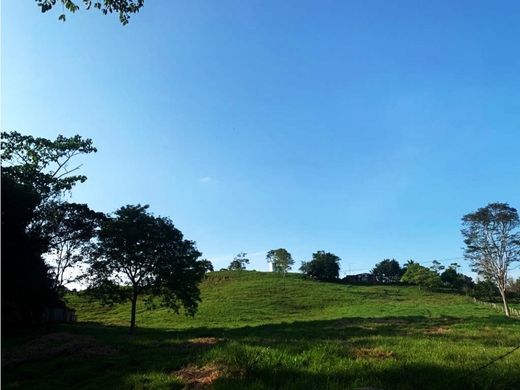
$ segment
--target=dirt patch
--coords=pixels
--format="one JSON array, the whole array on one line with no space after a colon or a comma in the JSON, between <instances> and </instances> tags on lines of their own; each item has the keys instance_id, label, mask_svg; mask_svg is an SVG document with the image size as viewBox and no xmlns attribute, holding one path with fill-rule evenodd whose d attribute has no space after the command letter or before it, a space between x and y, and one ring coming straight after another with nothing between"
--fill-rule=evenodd
<instances>
[{"instance_id":1,"label":"dirt patch","mask_svg":"<svg viewBox=\"0 0 520 390\"><path fill-rule=\"evenodd\" d=\"M204 389L209 387L218 379L224 375L224 367L212 364L209 364L201 367L195 366L188 366L172 373L172 374L183 381L186 389Z\"/></svg>"},{"instance_id":2,"label":"dirt patch","mask_svg":"<svg viewBox=\"0 0 520 390\"><path fill-rule=\"evenodd\" d=\"M442 335L447 333L450 332L450 329L446 327L438 326L440 327L436 327L428 329L425 332L425 334L434 335Z\"/></svg>"},{"instance_id":3,"label":"dirt patch","mask_svg":"<svg viewBox=\"0 0 520 390\"><path fill-rule=\"evenodd\" d=\"M198 338L195 338L188 340L188 344L189 343L195 346L209 346L217 344L223 341L224 340L220 338L210 337L202 337Z\"/></svg>"},{"instance_id":4,"label":"dirt patch","mask_svg":"<svg viewBox=\"0 0 520 390\"><path fill-rule=\"evenodd\" d=\"M382 360L395 358L395 355L393 351L388 351L378 347L374 348L360 348L353 351L355 358L360 359L377 359Z\"/></svg>"},{"instance_id":5,"label":"dirt patch","mask_svg":"<svg viewBox=\"0 0 520 390\"><path fill-rule=\"evenodd\" d=\"M199 338L195 338L184 341L180 343L174 344L173 349L179 352L190 351L208 348L212 347L224 341L224 339L212 337L201 337Z\"/></svg>"},{"instance_id":6,"label":"dirt patch","mask_svg":"<svg viewBox=\"0 0 520 390\"><path fill-rule=\"evenodd\" d=\"M118 352L116 348L101 344L94 340L83 336L71 334L66 332L59 332L42 336L22 345L2 352L2 367L34 360L63 355L77 356L84 357L110 355Z\"/></svg>"}]
</instances>

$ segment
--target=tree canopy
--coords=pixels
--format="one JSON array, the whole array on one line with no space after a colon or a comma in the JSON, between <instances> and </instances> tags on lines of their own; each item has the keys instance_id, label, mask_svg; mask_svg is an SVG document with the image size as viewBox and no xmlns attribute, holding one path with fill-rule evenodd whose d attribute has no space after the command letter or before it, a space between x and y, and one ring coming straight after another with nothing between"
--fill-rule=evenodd
<instances>
[{"instance_id":1,"label":"tree canopy","mask_svg":"<svg viewBox=\"0 0 520 390\"><path fill-rule=\"evenodd\" d=\"M89 270L91 292L101 297L107 302L131 300L130 333L134 332L136 324L136 306L138 297L145 292L148 297L160 297L162 305L178 313L181 306L185 309L186 314L194 315L200 301L200 292L198 286L208 267L207 261L198 261L201 254L196 248L194 242L185 239L180 231L176 229L170 219L163 217L156 217L147 212L148 205L128 205L119 209L102 224L97 243L94 250Z\"/></svg>"},{"instance_id":2,"label":"tree canopy","mask_svg":"<svg viewBox=\"0 0 520 390\"><path fill-rule=\"evenodd\" d=\"M417 285L422 288L432 288L439 287L441 284L440 276L433 270L423 266L417 263L409 263L401 279L402 282L413 284Z\"/></svg>"},{"instance_id":3,"label":"tree canopy","mask_svg":"<svg viewBox=\"0 0 520 390\"><path fill-rule=\"evenodd\" d=\"M124 25L128 24L131 14L137 13L144 5L144 0L75 0L35 0L43 13L47 12L55 7L57 3L61 3L62 7L73 14L81 8L78 4L84 3L83 5L86 10L97 9L105 15L115 13L119 15L120 22ZM66 17L63 12L59 17L60 20L65 21Z\"/></svg>"},{"instance_id":4,"label":"tree canopy","mask_svg":"<svg viewBox=\"0 0 520 390\"><path fill-rule=\"evenodd\" d=\"M474 271L496 284L502 298L506 316L510 315L507 299L507 292L508 274L513 263L520 261L520 220L517 210L506 203L491 203L486 206L463 216L461 232L464 238L465 248L465 257L470 263Z\"/></svg>"},{"instance_id":5,"label":"tree canopy","mask_svg":"<svg viewBox=\"0 0 520 390\"><path fill-rule=\"evenodd\" d=\"M64 231L57 227L63 222L62 217L54 220L49 216L61 214L61 209L64 205L64 196L76 183L86 181L86 176L76 174L80 165L70 166L71 161L78 155L91 153L96 151L90 139L84 139L79 136L69 137L59 136L54 140L11 132L1 132L2 197L2 306L12 308L8 316L26 323L34 322L45 306L61 305L50 277L49 268L42 255L49 252L59 239L58 235Z\"/></svg>"},{"instance_id":6,"label":"tree canopy","mask_svg":"<svg viewBox=\"0 0 520 390\"><path fill-rule=\"evenodd\" d=\"M251 261L247 258L247 253L242 252L238 254L237 254L231 262L229 266L228 265L228 270L237 271L244 270L246 269L246 265Z\"/></svg>"},{"instance_id":7,"label":"tree canopy","mask_svg":"<svg viewBox=\"0 0 520 390\"><path fill-rule=\"evenodd\" d=\"M300 269L307 277L323 281L327 281L336 280L339 276L340 265L339 264L341 259L337 256L329 252L322 251L318 251L312 254L312 260L306 262L302 262Z\"/></svg>"},{"instance_id":8,"label":"tree canopy","mask_svg":"<svg viewBox=\"0 0 520 390\"><path fill-rule=\"evenodd\" d=\"M266 254L267 263L271 263L275 272L279 272L285 275L291 268L294 263L294 261L291 255L287 250L283 248L271 250Z\"/></svg>"},{"instance_id":9,"label":"tree canopy","mask_svg":"<svg viewBox=\"0 0 520 390\"><path fill-rule=\"evenodd\" d=\"M400 266L397 260L393 259L384 259L376 265L372 271L372 274L376 277L379 282L387 283L398 282L401 278L404 272Z\"/></svg>"}]
</instances>

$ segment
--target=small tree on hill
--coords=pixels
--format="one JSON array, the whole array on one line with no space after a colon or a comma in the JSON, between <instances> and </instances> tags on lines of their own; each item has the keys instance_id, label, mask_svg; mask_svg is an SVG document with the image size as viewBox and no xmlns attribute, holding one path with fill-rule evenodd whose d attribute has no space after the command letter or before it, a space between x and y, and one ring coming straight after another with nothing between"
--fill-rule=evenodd
<instances>
[{"instance_id":1,"label":"small tree on hill","mask_svg":"<svg viewBox=\"0 0 520 390\"><path fill-rule=\"evenodd\" d=\"M267 262L273 264L273 270L276 272L282 273L284 276L291 268L294 263L294 261L291 255L287 250L283 248L278 248L280 249L270 250L266 256Z\"/></svg>"},{"instance_id":2,"label":"small tree on hill","mask_svg":"<svg viewBox=\"0 0 520 390\"><path fill-rule=\"evenodd\" d=\"M440 275L441 280L443 284L447 287L458 290L468 289L474 286L474 284L471 278L457 271L460 266L456 263L452 263L449 267L444 270Z\"/></svg>"},{"instance_id":3,"label":"small tree on hill","mask_svg":"<svg viewBox=\"0 0 520 390\"><path fill-rule=\"evenodd\" d=\"M246 253L242 252L238 254L237 254L231 262L228 268L228 270L237 271L245 270L246 269L246 265L249 264L250 260L246 257L247 255Z\"/></svg>"},{"instance_id":4,"label":"small tree on hill","mask_svg":"<svg viewBox=\"0 0 520 390\"><path fill-rule=\"evenodd\" d=\"M391 282L398 282L401 278L404 273L398 262L394 259L384 259L373 268L372 273L377 279L380 282L386 283Z\"/></svg>"},{"instance_id":5,"label":"small tree on hill","mask_svg":"<svg viewBox=\"0 0 520 390\"><path fill-rule=\"evenodd\" d=\"M462 218L463 226L461 231L466 245L465 252L465 258L469 260L474 271L495 283L501 295L506 316L510 315L507 299L507 289L508 273L513 263L520 261L520 220L517 210L511 207L506 203L491 203L484 207L479 209L475 212L466 215Z\"/></svg>"},{"instance_id":6,"label":"small tree on hill","mask_svg":"<svg viewBox=\"0 0 520 390\"><path fill-rule=\"evenodd\" d=\"M155 217L146 211L149 206L131 205L121 208L115 212L115 216L103 222L99 235L99 241L93 251L94 256L90 265L91 291L101 297L107 302L130 300L131 306L130 333L134 333L136 321L136 307L138 297L142 294L161 297L163 305L178 313L182 305L187 314L195 315L200 298L199 283L203 277L208 265L205 261L198 261L200 255L193 242L184 239L182 234L168 218Z\"/></svg>"},{"instance_id":7,"label":"small tree on hill","mask_svg":"<svg viewBox=\"0 0 520 390\"><path fill-rule=\"evenodd\" d=\"M341 259L337 256L331 253L323 251L318 251L312 255L312 260L307 262L302 262L300 270L308 277L324 281L329 281L338 279L340 267L339 263Z\"/></svg>"}]
</instances>

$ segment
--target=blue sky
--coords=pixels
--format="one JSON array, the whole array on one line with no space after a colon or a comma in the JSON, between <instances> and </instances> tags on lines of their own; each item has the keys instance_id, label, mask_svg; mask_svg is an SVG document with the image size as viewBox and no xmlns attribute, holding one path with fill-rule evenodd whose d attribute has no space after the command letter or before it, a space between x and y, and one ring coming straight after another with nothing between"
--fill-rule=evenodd
<instances>
[{"instance_id":1,"label":"blue sky","mask_svg":"<svg viewBox=\"0 0 520 390\"><path fill-rule=\"evenodd\" d=\"M46 137L79 134L93 139L100 152L82 159L83 171L90 179L73 191L73 199L106 213L126 204L147 203L155 214L169 216L217 268L226 267L237 252L249 252L254 269L267 270L265 251L285 246L299 263L317 250L331 251L342 258L342 273L368 270L382 258L413 259L423 262L454 258L463 266L460 217L492 201L504 201L520 208L519 152L520 136L520 4L515 1L436 1L426 5L416 1L151 1L123 28L115 16L104 16L92 11L69 15L65 24L57 20L61 10L41 15L34 1L4 0L2 4L1 128Z\"/></svg>"}]
</instances>

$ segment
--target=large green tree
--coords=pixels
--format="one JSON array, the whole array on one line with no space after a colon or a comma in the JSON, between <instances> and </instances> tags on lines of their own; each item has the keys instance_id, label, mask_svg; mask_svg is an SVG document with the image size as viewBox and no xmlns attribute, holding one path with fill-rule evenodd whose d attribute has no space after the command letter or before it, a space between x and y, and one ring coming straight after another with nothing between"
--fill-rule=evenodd
<instances>
[{"instance_id":1,"label":"large green tree","mask_svg":"<svg viewBox=\"0 0 520 390\"><path fill-rule=\"evenodd\" d=\"M12 313L19 311L30 311L34 313L46 306L58 304L49 281L49 270L43 259L43 255L49 252L55 235L48 228L50 224L49 216L64 204L65 195L79 182L85 182L86 176L76 174L81 165L70 166L76 156L96 151L90 139L84 139L79 136L69 137L59 136L54 140L11 132L1 132L2 202L2 304L9 302L8 306L13 308ZM55 222L62 222L59 218Z\"/></svg>"},{"instance_id":2,"label":"large green tree","mask_svg":"<svg viewBox=\"0 0 520 390\"><path fill-rule=\"evenodd\" d=\"M323 251L318 251L312 254L312 260L306 262L302 262L300 269L306 276L315 279L325 281L330 281L338 279L340 267L340 258L332 253Z\"/></svg>"},{"instance_id":3,"label":"large green tree","mask_svg":"<svg viewBox=\"0 0 520 390\"><path fill-rule=\"evenodd\" d=\"M186 314L194 315L200 301L200 291L198 286L208 267L207 261L198 261L201 254L196 248L194 242L184 239L182 233L176 229L170 219L162 217L156 217L147 212L148 206L129 205L119 209L103 223L94 249L89 271L91 291L107 300L118 301L131 300L130 333L134 333L136 322L136 308L138 296L145 294L149 297L159 297L162 304L178 313L181 306L185 309Z\"/></svg>"},{"instance_id":4,"label":"large green tree","mask_svg":"<svg viewBox=\"0 0 520 390\"><path fill-rule=\"evenodd\" d=\"M433 270L423 266L417 263L409 263L401 279L402 282L407 283L418 285L419 287L431 289L437 287L441 286L441 280L439 274Z\"/></svg>"},{"instance_id":5,"label":"large green tree","mask_svg":"<svg viewBox=\"0 0 520 390\"><path fill-rule=\"evenodd\" d=\"M115 13L119 15L119 19L122 24L125 25L129 22L130 15L138 12L144 5L144 0L35 0L42 12L46 12L54 8L58 3L61 9L74 13L80 9L80 4L82 4L86 10L97 9L105 15ZM66 17L64 13L59 15L59 19L65 21Z\"/></svg>"},{"instance_id":6,"label":"large green tree","mask_svg":"<svg viewBox=\"0 0 520 390\"><path fill-rule=\"evenodd\" d=\"M400 266L397 260L393 259L385 259L378 263L377 263L371 273L376 277L379 282L388 283L398 282L402 276L404 272Z\"/></svg>"},{"instance_id":7,"label":"large green tree","mask_svg":"<svg viewBox=\"0 0 520 390\"><path fill-rule=\"evenodd\" d=\"M509 271L514 263L520 261L520 220L517 210L506 203L491 203L486 206L463 216L461 232L464 238L465 248L465 257L470 263L474 271L496 284L502 298L505 314L509 316L510 312L507 302L507 288Z\"/></svg>"},{"instance_id":8,"label":"large green tree","mask_svg":"<svg viewBox=\"0 0 520 390\"><path fill-rule=\"evenodd\" d=\"M284 276L291 268L294 263L294 261L290 253L286 249L282 248L272 250L268 251L266 256L267 262L272 264L273 270L276 272L282 273Z\"/></svg>"}]
</instances>

